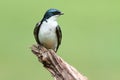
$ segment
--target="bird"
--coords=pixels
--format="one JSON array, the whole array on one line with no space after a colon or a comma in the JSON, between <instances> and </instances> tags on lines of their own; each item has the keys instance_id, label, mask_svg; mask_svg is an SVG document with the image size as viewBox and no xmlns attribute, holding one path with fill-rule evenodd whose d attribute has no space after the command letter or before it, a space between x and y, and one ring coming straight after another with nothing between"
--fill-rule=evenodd
<instances>
[{"instance_id":1,"label":"bird","mask_svg":"<svg viewBox=\"0 0 120 80\"><path fill-rule=\"evenodd\" d=\"M45 13L41 21L38 22L35 27L33 33L34 33L34 37L38 45L43 45L45 48L54 50L56 53L61 43L62 37L62 32L60 27L57 21L59 16L63 15L64 13L57 9L51 8L52 9L48 9Z\"/></svg>"}]
</instances>

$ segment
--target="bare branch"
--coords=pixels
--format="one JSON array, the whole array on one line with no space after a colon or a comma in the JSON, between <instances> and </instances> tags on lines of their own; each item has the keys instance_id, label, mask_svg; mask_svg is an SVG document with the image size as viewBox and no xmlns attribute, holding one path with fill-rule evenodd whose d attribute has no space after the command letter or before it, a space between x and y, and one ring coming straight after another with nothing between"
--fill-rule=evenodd
<instances>
[{"instance_id":1,"label":"bare branch","mask_svg":"<svg viewBox=\"0 0 120 80\"><path fill-rule=\"evenodd\" d=\"M84 76L80 73L73 67L66 62L61 58L52 50L50 49L48 50L42 46L34 45L31 47L32 52L38 57L38 59L44 66L53 76L55 80L87 80L87 77Z\"/></svg>"}]
</instances>

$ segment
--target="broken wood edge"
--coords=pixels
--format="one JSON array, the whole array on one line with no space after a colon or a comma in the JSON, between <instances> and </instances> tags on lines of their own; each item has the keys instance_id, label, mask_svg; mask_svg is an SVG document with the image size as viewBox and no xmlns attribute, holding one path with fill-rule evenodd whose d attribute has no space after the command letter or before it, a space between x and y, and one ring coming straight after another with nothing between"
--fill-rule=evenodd
<instances>
[{"instance_id":1,"label":"broken wood edge","mask_svg":"<svg viewBox=\"0 0 120 80\"><path fill-rule=\"evenodd\" d=\"M60 57L51 49L47 49L44 47L40 45L33 45L31 48L31 50L33 53L34 54L38 57L39 62L41 62L46 69L52 74L55 80L88 80L86 76L84 76L80 73L73 67L66 62Z\"/></svg>"}]
</instances>

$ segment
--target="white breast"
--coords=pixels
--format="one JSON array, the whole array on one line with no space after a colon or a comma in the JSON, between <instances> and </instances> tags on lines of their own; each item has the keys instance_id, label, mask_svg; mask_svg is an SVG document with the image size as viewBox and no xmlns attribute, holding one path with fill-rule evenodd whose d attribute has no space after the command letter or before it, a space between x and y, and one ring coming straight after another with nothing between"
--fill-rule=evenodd
<instances>
[{"instance_id":1,"label":"white breast","mask_svg":"<svg viewBox=\"0 0 120 80\"><path fill-rule=\"evenodd\" d=\"M42 44L47 48L54 49L55 50L57 46L58 42L57 44L57 41L56 28L58 24L56 23L58 22L54 21L49 20L51 21L47 20L49 21L44 21L41 26L39 32L39 39Z\"/></svg>"}]
</instances>

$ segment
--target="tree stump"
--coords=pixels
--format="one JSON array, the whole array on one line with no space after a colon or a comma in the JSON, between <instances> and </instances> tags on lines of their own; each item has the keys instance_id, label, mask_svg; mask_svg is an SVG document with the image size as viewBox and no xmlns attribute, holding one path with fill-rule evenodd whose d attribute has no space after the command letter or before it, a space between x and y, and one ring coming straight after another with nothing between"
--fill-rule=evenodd
<instances>
[{"instance_id":1,"label":"tree stump","mask_svg":"<svg viewBox=\"0 0 120 80\"><path fill-rule=\"evenodd\" d=\"M32 52L38 57L39 62L41 62L46 69L52 74L55 80L88 80L87 77L84 76L80 73L73 67L66 62L60 57L51 49L46 49L45 47L38 45L33 45L31 48Z\"/></svg>"}]
</instances>

